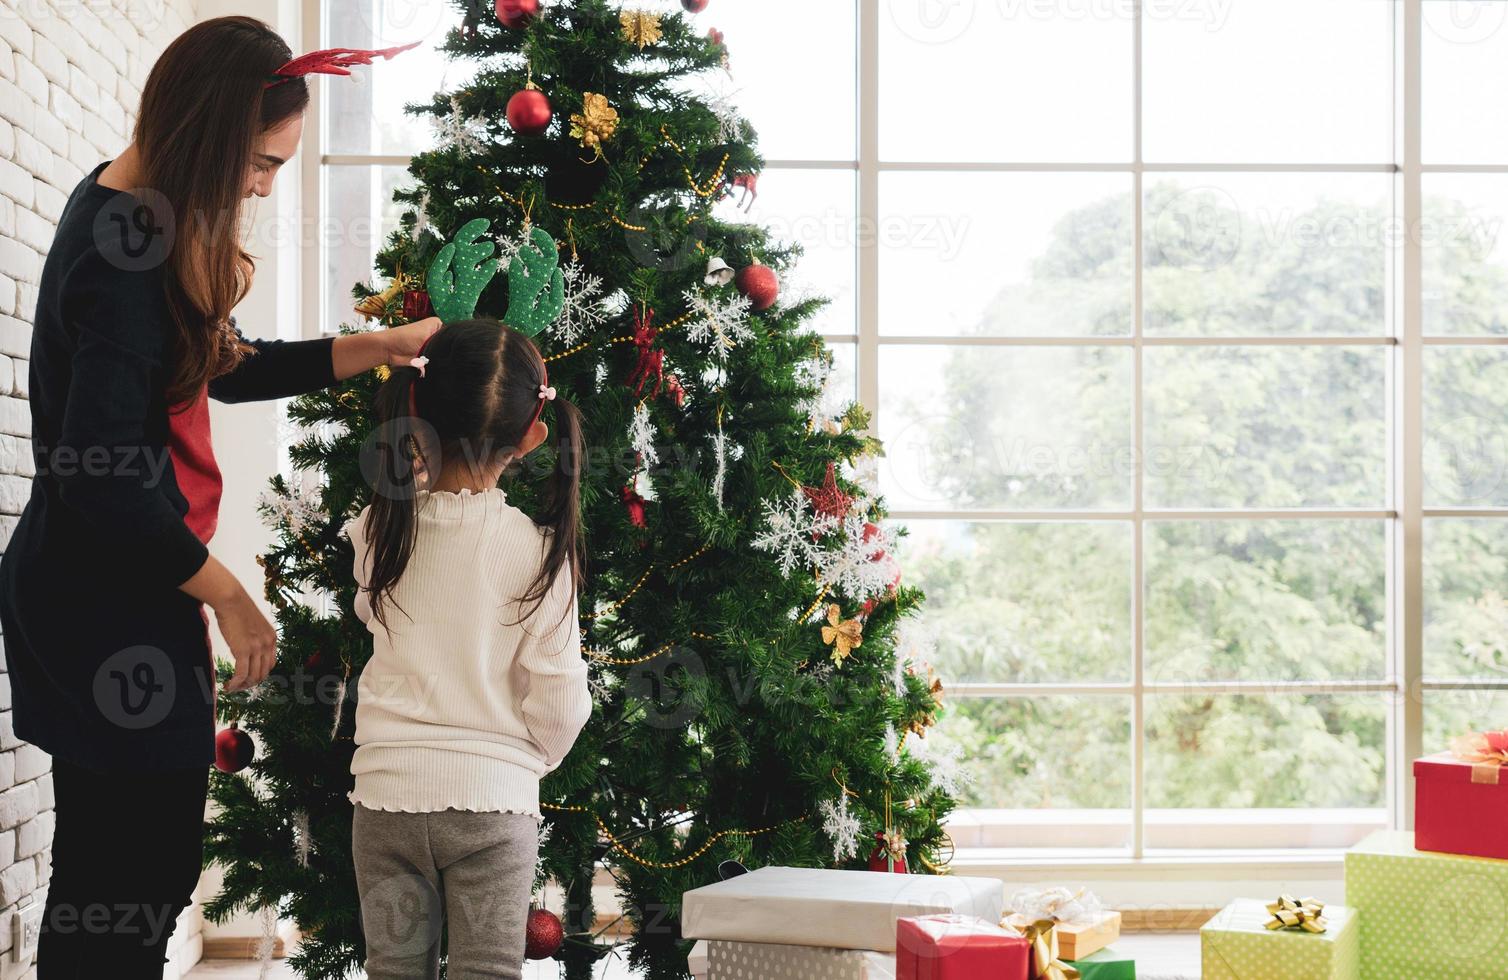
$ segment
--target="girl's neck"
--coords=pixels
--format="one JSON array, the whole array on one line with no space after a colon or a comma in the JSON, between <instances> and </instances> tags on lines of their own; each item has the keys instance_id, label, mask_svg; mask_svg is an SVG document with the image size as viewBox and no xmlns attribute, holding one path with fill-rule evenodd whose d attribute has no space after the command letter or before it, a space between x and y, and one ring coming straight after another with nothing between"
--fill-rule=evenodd
<instances>
[{"instance_id":1,"label":"girl's neck","mask_svg":"<svg viewBox=\"0 0 1508 980\"><path fill-rule=\"evenodd\" d=\"M444 492L457 493L463 491L482 492L496 488L506 465L505 461L493 467L480 470L467 465L458 465L443 468L428 489L434 492Z\"/></svg>"}]
</instances>

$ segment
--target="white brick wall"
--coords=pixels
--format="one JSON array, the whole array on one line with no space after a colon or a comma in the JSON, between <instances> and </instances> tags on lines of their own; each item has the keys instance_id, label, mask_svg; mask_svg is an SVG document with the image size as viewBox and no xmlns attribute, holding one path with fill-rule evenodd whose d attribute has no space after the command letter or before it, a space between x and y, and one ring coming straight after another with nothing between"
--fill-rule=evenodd
<instances>
[{"instance_id":1,"label":"white brick wall","mask_svg":"<svg viewBox=\"0 0 1508 980\"><path fill-rule=\"evenodd\" d=\"M87 171L125 148L145 76L164 45L195 20L196 0L0 0L0 546L9 538L32 475L26 381L30 331L42 261L66 197ZM0 671L0 980L35 977L35 967L12 956L12 920L18 907L41 900L50 865L53 795L48 756L15 738L10 720L11 694L7 677ZM202 944L202 922L195 907L179 923L170 978L196 961Z\"/></svg>"}]
</instances>

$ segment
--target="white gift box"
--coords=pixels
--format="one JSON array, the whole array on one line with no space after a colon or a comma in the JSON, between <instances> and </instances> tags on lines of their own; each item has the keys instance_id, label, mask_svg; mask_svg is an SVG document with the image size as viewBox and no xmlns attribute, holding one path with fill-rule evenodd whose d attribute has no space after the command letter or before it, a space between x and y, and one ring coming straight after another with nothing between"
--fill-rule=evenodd
<instances>
[{"instance_id":1,"label":"white gift box","mask_svg":"<svg viewBox=\"0 0 1508 980\"><path fill-rule=\"evenodd\" d=\"M685 938L895 952L897 918L955 912L999 923L1005 904L1004 888L1000 879L951 875L912 875L878 872L776 867L766 867L684 893L681 928Z\"/></svg>"},{"instance_id":2,"label":"white gift box","mask_svg":"<svg viewBox=\"0 0 1508 980\"><path fill-rule=\"evenodd\" d=\"M751 943L714 940L707 943L708 965L707 980L875 980L894 980L896 973L895 954L872 951L779 944Z\"/></svg>"},{"instance_id":3,"label":"white gift box","mask_svg":"<svg viewBox=\"0 0 1508 980\"><path fill-rule=\"evenodd\" d=\"M688 957L688 969L695 980L708 980L709 961L708 940L698 940L694 945Z\"/></svg>"}]
</instances>

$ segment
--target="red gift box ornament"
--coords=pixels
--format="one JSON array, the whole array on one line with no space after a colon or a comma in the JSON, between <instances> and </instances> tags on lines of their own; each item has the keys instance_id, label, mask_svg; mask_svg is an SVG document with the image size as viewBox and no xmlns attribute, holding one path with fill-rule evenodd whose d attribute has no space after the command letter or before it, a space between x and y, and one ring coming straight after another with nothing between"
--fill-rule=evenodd
<instances>
[{"instance_id":1,"label":"red gift box ornament","mask_svg":"<svg viewBox=\"0 0 1508 980\"><path fill-rule=\"evenodd\" d=\"M1472 734L1456 738L1452 743L1452 752L1458 759L1472 764L1471 782L1477 784L1496 785L1500 783L1502 766L1508 765L1508 731L1497 731Z\"/></svg>"}]
</instances>

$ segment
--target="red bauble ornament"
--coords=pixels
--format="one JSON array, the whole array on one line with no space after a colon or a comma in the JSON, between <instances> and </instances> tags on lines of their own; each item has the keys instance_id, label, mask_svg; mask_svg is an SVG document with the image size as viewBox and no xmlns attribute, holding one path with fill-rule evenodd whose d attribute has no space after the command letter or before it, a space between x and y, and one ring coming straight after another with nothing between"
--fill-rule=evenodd
<instances>
[{"instance_id":1,"label":"red bauble ornament","mask_svg":"<svg viewBox=\"0 0 1508 980\"><path fill-rule=\"evenodd\" d=\"M507 105L506 116L510 127L519 134L525 136L538 136L544 133L551 123L553 116L553 110L547 97L536 87L528 87L512 95Z\"/></svg>"},{"instance_id":2,"label":"red bauble ornament","mask_svg":"<svg viewBox=\"0 0 1508 980\"><path fill-rule=\"evenodd\" d=\"M405 319L411 322L427 318L434 315L431 301L427 290L406 290L403 295L403 312Z\"/></svg>"},{"instance_id":3,"label":"red bauble ornament","mask_svg":"<svg viewBox=\"0 0 1508 980\"><path fill-rule=\"evenodd\" d=\"M709 0L681 0L683 8L687 11L694 14L699 13L705 10L709 4Z\"/></svg>"},{"instance_id":4,"label":"red bauble ornament","mask_svg":"<svg viewBox=\"0 0 1508 980\"><path fill-rule=\"evenodd\" d=\"M517 28L522 26L539 13L539 0L495 0L494 8L497 18L507 28Z\"/></svg>"},{"instance_id":5,"label":"red bauble ornament","mask_svg":"<svg viewBox=\"0 0 1508 980\"><path fill-rule=\"evenodd\" d=\"M233 722L230 726L217 734L215 741L215 765L221 772L236 773L245 769L255 757L255 744L250 735L239 729L238 724Z\"/></svg>"},{"instance_id":6,"label":"red bauble ornament","mask_svg":"<svg viewBox=\"0 0 1508 980\"><path fill-rule=\"evenodd\" d=\"M553 913L545 909L532 908L529 913L526 926L526 958L534 960L545 959L554 956L563 943L563 927L559 918Z\"/></svg>"},{"instance_id":7,"label":"red bauble ornament","mask_svg":"<svg viewBox=\"0 0 1508 980\"><path fill-rule=\"evenodd\" d=\"M751 308L755 311L764 311L775 303L779 294L779 279L774 270L767 266L760 264L757 260L738 272L735 281L740 292L751 300Z\"/></svg>"},{"instance_id":8,"label":"red bauble ornament","mask_svg":"<svg viewBox=\"0 0 1508 980\"><path fill-rule=\"evenodd\" d=\"M874 834L879 842L869 857L868 864L869 870L873 872L891 872L901 874L909 874L904 851L893 862L893 868L890 860L892 849L885 833L881 831Z\"/></svg>"},{"instance_id":9,"label":"red bauble ornament","mask_svg":"<svg viewBox=\"0 0 1508 980\"><path fill-rule=\"evenodd\" d=\"M881 528L875 523L869 522L864 525L862 540L867 543L873 540L881 534ZM885 558L886 552L883 548L879 548L869 557L874 561L879 561Z\"/></svg>"},{"instance_id":10,"label":"red bauble ornament","mask_svg":"<svg viewBox=\"0 0 1508 980\"><path fill-rule=\"evenodd\" d=\"M323 657L321 652L317 650L306 659L304 664L304 668L306 672L312 673L319 669L323 662Z\"/></svg>"}]
</instances>

